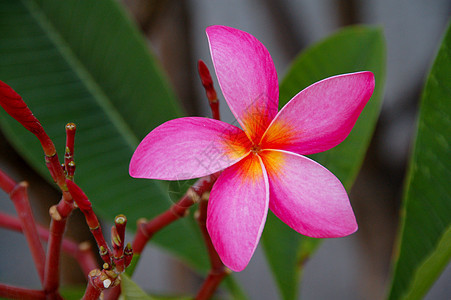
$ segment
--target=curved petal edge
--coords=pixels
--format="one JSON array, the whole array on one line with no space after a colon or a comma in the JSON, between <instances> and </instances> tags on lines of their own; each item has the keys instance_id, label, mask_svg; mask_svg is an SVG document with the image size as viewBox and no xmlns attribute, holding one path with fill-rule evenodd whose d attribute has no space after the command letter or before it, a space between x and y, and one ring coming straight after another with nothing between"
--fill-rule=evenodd
<instances>
[{"instance_id":1,"label":"curved petal edge","mask_svg":"<svg viewBox=\"0 0 451 300\"><path fill-rule=\"evenodd\" d=\"M206 31L210 47L211 55L218 80L223 94L231 110L242 127L252 141L256 143L278 112L278 100L279 94L277 74L271 57L264 45L253 36L243 31L229 27L216 25L208 27Z\"/></svg>"},{"instance_id":2,"label":"curved petal edge","mask_svg":"<svg viewBox=\"0 0 451 300\"><path fill-rule=\"evenodd\" d=\"M129 168L129 172L132 177L165 180L181 180L201 177L224 169L245 157L249 151L250 147L249 139L241 129L226 123L216 120L197 117L188 117L168 121L151 131L140 143L132 157Z\"/></svg>"},{"instance_id":3,"label":"curved petal edge","mask_svg":"<svg viewBox=\"0 0 451 300\"><path fill-rule=\"evenodd\" d=\"M277 217L296 231L304 235L317 238L330 238L346 236L355 232L358 227L347 193L340 181L328 170L314 161L301 155L284 151L263 151L262 156L268 175L270 186L270 208Z\"/></svg>"},{"instance_id":4,"label":"curved petal edge","mask_svg":"<svg viewBox=\"0 0 451 300\"><path fill-rule=\"evenodd\" d=\"M248 264L257 246L261 236L268 212L269 190L268 180L266 172L260 158L256 155L250 155L236 164L226 169L220 176L211 191L207 215L207 228L214 246L224 264L232 270L238 272L243 270Z\"/></svg>"},{"instance_id":5,"label":"curved petal edge","mask_svg":"<svg viewBox=\"0 0 451 300\"><path fill-rule=\"evenodd\" d=\"M339 144L348 136L362 111L373 93L375 84L373 72L360 72L333 76L313 84L303 90L291 99L282 109L275 118L265 133L263 139L263 143L267 149L280 149L294 152L304 155L316 153L328 150Z\"/></svg>"}]
</instances>

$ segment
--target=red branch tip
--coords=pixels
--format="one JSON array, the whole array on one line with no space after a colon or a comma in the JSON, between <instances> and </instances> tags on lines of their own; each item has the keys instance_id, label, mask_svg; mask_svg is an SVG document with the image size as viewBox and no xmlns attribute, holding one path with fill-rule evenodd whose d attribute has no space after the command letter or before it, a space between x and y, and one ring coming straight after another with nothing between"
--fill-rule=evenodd
<instances>
[{"instance_id":1,"label":"red branch tip","mask_svg":"<svg viewBox=\"0 0 451 300\"><path fill-rule=\"evenodd\" d=\"M23 100L20 95L15 92L11 87L4 82L0 81L0 106L2 106L5 111L39 139L46 155L49 156L55 155L56 151L53 143L45 132L41 124L37 118L36 118Z\"/></svg>"},{"instance_id":2,"label":"red branch tip","mask_svg":"<svg viewBox=\"0 0 451 300\"><path fill-rule=\"evenodd\" d=\"M65 128L66 130L66 144L65 155L64 164L67 176L69 179L73 179L74 174L75 170L74 155L74 143L75 139L76 125L73 123L68 123Z\"/></svg>"},{"instance_id":3,"label":"red branch tip","mask_svg":"<svg viewBox=\"0 0 451 300\"><path fill-rule=\"evenodd\" d=\"M127 219L125 215L121 214L115 217L115 225L119 238L122 242L123 245L125 241L125 230L127 222Z\"/></svg>"},{"instance_id":4,"label":"red branch tip","mask_svg":"<svg viewBox=\"0 0 451 300\"><path fill-rule=\"evenodd\" d=\"M202 60L198 60L198 70L200 78L202 82L202 84L206 92L207 98L208 98L211 110L212 110L213 118L219 120L220 118L219 107L219 103L216 91L213 85L212 77L211 76L207 66L206 65Z\"/></svg>"}]
</instances>

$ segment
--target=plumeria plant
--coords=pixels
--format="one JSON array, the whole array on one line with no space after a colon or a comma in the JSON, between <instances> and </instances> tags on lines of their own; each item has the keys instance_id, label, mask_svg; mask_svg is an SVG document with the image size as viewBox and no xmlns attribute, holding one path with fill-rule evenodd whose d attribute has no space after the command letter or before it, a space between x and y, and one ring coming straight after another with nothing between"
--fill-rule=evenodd
<instances>
[{"instance_id":1,"label":"plumeria plant","mask_svg":"<svg viewBox=\"0 0 451 300\"><path fill-rule=\"evenodd\" d=\"M86 278L82 299L160 298L146 295L131 279L148 242L154 240L206 276L194 299L211 299L222 283L235 299L247 299L231 274L246 269L261 239L268 260L284 299L295 299L298 276L306 259L311 256L322 238L338 238L352 234L359 228L347 194L358 170L377 118L383 82L383 51L364 52L368 57L362 67L350 54L336 70L303 81L299 69L308 70L317 55L326 63L341 46L350 53L362 51L360 38L380 37L379 32L363 28L351 28L310 49L297 60L280 85L273 61L266 47L251 34L231 27L216 25L206 28L212 63L222 94L217 93L207 64L199 60L198 71L213 117L181 117L171 99L172 94L149 57L147 49L116 7L106 3L112 17L104 24L120 24L126 34L108 36L117 48L123 47L123 39L130 42L130 51L142 60L124 63L126 72L109 72L109 59L99 62L105 74L96 70L90 58L84 60L85 49L76 47L61 68L76 65L77 75L84 80L92 80L82 92L70 87L57 93L67 93L81 102L72 108L76 111L92 92L99 104L87 119L85 110L74 113L77 118L65 126L65 157L60 161L54 141L44 128L29 107L39 111L40 104L12 79L0 77L0 104L9 116L0 118L1 126L27 158L42 171L44 165L62 196L58 203L50 208L51 223L48 227L39 225L34 219L27 193L28 184L10 176L0 168L0 187L9 197L17 210L17 217L0 212L0 227L24 233L41 283L41 288L23 287L0 283L0 296L15 299L61 299L66 296L61 285L61 253L65 252L75 258ZM403 272L409 247L412 217L411 212L403 228L393 282L388 298L399 299L405 296L421 297L428 289L421 279L437 276L446 264L443 254L450 250L442 244L449 240L448 220L444 216L440 233L444 237L429 242L437 247L420 255L415 278ZM97 245L76 242L65 235L68 217L77 209L81 211ZM179 200L170 203L160 181L182 181ZM434 84L447 73L434 67L434 80L429 84L423 100L426 107L430 104L430 94L443 86ZM224 99L237 121L237 126L222 121L218 105ZM61 35L51 35L56 47L72 45L71 31L61 30ZM31 132L38 138L45 158L43 164L27 142ZM102 230L99 216L109 216L114 211L109 244ZM153 79L151 88L141 81L126 81L136 66L137 78ZM83 122L93 122L94 138L84 138ZM409 185L406 208L416 201L415 187ZM64 14L49 14L48 18L64 27ZM109 157L102 139L117 142ZM426 180L415 169L410 176L412 183ZM135 102L141 95L158 95L147 102ZM413 281L410 287L397 282L400 275ZM416 166L424 164L422 155L414 154ZM105 114L114 125L102 129ZM429 127L435 127L435 120L424 118ZM125 104L122 98L125 90L131 99ZM48 6L37 6L46 17ZM443 47L438 57L442 60L447 50ZM440 208L447 203L438 201L433 208ZM135 233L131 239L126 233L126 227ZM95 40L105 33L85 37ZM111 159L119 166L113 171ZM188 179L197 179L184 188ZM67 118L66 109L58 117ZM124 51L118 51L115 57L122 57ZM16 123L20 123L27 131L19 129ZM332 153L326 161L323 153ZM422 259L433 262L421 264ZM420 131L419 141L425 138ZM117 83L124 80L124 88ZM449 61L440 63L449 67ZM169 238L159 239L165 233ZM177 230L162 230L169 227Z\"/></svg>"}]
</instances>

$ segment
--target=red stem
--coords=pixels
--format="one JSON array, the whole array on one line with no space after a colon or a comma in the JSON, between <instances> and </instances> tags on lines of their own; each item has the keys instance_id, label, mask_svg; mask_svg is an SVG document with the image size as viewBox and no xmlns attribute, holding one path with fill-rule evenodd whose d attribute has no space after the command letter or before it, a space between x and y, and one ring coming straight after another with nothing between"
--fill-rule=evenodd
<instances>
[{"instance_id":1,"label":"red stem","mask_svg":"<svg viewBox=\"0 0 451 300\"><path fill-rule=\"evenodd\" d=\"M46 299L45 291L41 290L35 290L19 287L9 285L0 283L0 297L2 297L12 299L36 300Z\"/></svg>"},{"instance_id":2,"label":"red stem","mask_svg":"<svg viewBox=\"0 0 451 300\"><path fill-rule=\"evenodd\" d=\"M65 231L67 218L73 209L74 208L70 201L72 201L71 195L67 192L63 192L63 196L58 205L55 205L50 208L49 213L51 217L50 232L47 248L47 252L45 270L44 288L47 294L51 294L56 293L59 287L59 274L60 270L59 266L63 236Z\"/></svg>"},{"instance_id":3,"label":"red stem","mask_svg":"<svg viewBox=\"0 0 451 300\"><path fill-rule=\"evenodd\" d=\"M30 205L28 199L27 189L28 185L26 182L21 182L11 191L10 196L11 199L14 204L20 220L22 229L25 236L28 244L35 264L42 284L44 282L45 260L45 252L43 247L40 241L36 225Z\"/></svg>"},{"instance_id":4,"label":"red stem","mask_svg":"<svg viewBox=\"0 0 451 300\"><path fill-rule=\"evenodd\" d=\"M65 128L66 128L66 142L65 157L64 161L66 173L68 178L72 180L74 175L75 170L74 155L74 142L75 138L76 126L74 123L68 123Z\"/></svg>"},{"instance_id":5,"label":"red stem","mask_svg":"<svg viewBox=\"0 0 451 300\"><path fill-rule=\"evenodd\" d=\"M205 63L201 60L199 60L198 63L198 70L200 78L201 78L202 84L206 92L207 98L208 98L210 107L212 111L212 115L213 119L220 120L219 102L218 99L216 91L214 87L212 79L209 71L208 68Z\"/></svg>"},{"instance_id":6,"label":"red stem","mask_svg":"<svg viewBox=\"0 0 451 300\"><path fill-rule=\"evenodd\" d=\"M88 275L88 281L84 296L83 296L82 300L90 300L97 299L99 298L101 294L103 289L102 288L95 285L95 278L97 278L101 276L101 274L100 270L96 269L91 271Z\"/></svg>"},{"instance_id":7,"label":"red stem","mask_svg":"<svg viewBox=\"0 0 451 300\"><path fill-rule=\"evenodd\" d=\"M50 209L50 214L52 218L50 226L50 234L47 249L47 258L45 268L45 276L44 287L46 294L52 294L57 291L59 287L60 259L60 253L62 242L64 232L67 219L62 217L58 212L56 206L52 206Z\"/></svg>"},{"instance_id":8,"label":"red stem","mask_svg":"<svg viewBox=\"0 0 451 300\"><path fill-rule=\"evenodd\" d=\"M222 271L224 266L218 254L213 245L206 226L207 213L208 205L208 201L209 193L204 193L199 204L198 212L196 218L203 236L204 240L208 253L210 261L211 267L216 271Z\"/></svg>"},{"instance_id":9,"label":"red stem","mask_svg":"<svg viewBox=\"0 0 451 300\"><path fill-rule=\"evenodd\" d=\"M230 274L231 271L227 269L224 269L226 270L216 273L212 270L209 273L200 290L196 296L195 300L206 300L210 299L226 275Z\"/></svg>"},{"instance_id":10,"label":"red stem","mask_svg":"<svg viewBox=\"0 0 451 300\"><path fill-rule=\"evenodd\" d=\"M95 239L99 249L101 257L105 263L111 265L111 251L107 243L106 242L101 229L100 224L96 216L92 210L91 208L91 211L82 211L85 215L88 225L89 225L88 219L92 221L97 221L97 226L95 227L89 227L91 232Z\"/></svg>"},{"instance_id":11,"label":"red stem","mask_svg":"<svg viewBox=\"0 0 451 300\"><path fill-rule=\"evenodd\" d=\"M21 97L9 86L5 82L0 81L0 106L2 106L9 115L15 119L28 130L36 136L39 140L43 148L44 152L46 156L53 156L56 152L53 142L51 140L44 130L38 119L33 115L31 111Z\"/></svg>"},{"instance_id":12,"label":"red stem","mask_svg":"<svg viewBox=\"0 0 451 300\"><path fill-rule=\"evenodd\" d=\"M79 244L72 240L68 238L63 238L62 243L62 250L77 260L86 277L91 270L98 268L97 262L95 257L92 251L92 248L89 242L83 242ZM0 227L12 230L19 232L23 232L22 229L21 224L19 219L13 216L0 212ZM40 225L37 225L37 231L39 235L40 239L47 242L50 234L48 229Z\"/></svg>"},{"instance_id":13,"label":"red stem","mask_svg":"<svg viewBox=\"0 0 451 300\"><path fill-rule=\"evenodd\" d=\"M92 300L99 299L102 292L102 290L100 290L96 287L91 284L89 280L83 297L82 300Z\"/></svg>"},{"instance_id":14,"label":"red stem","mask_svg":"<svg viewBox=\"0 0 451 300\"><path fill-rule=\"evenodd\" d=\"M119 214L121 215L116 216L115 219L115 224L116 230L118 234L120 240L122 244L123 247L125 243L125 230L127 222L127 219L125 215Z\"/></svg>"},{"instance_id":15,"label":"red stem","mask_svg":"<svg viewBox=\"0 0 451 300\"><path fill-rule=\"evenodd\" d=\"M0 188L6 192L6 193L10 194L12 190L13 190L17 183L5 173L4 172L0 170Z\"/></svg>"},{"instance_id":16,"label":"red stem","mask_svg":"<svg viewBox=\"0 0 451 300\"><path fill-rule=\"evenodd\" d=\"M198 300L210 299L223 279L226 275L230 274L230 270L224 266L218 254L213 245L210 237L207 230L206 223L208 204L209 193L207 192L202 195L199 205L197 216L197 220L203 236L204 240L209 256L211 267L211 269L207 277L197 295L195 299Z\"/></svg>"},{"instance_id":17,"label":"red stem","mask_svg":"<svg viewBox=\"0 0 451 300\"><path fill-rule=\"evenodd\" d=\"M66 180L66 185L70 193L80 209L84 215L91 232L95 239L100 251L100 254L105 263L111 265L111 251L108 246L104 238L100 224L92 208L91 203L86 195L79 186L70 180Z\"/></svg>"},{"instance_id":18,"label":"red stem","mask_svg":"<svg viewBox=\"0 0 451 300\"><path fill-rule=\"evenodd\" d=\"M113 261L115 265L116 269L117 272L121 273L125 270L124 251L124 247L123 242L120 238L116 228L115 226L112 226L111 231L111 238L113 249Z\"/></svg>"},{"instance_id":19,"label":"red stem","mask_svg":"<svg viewBox=\"0 0 451 300\"><path fill-rule=\"evenodd\" d=\"M200 199L203 193L210 190L214 183L218 175L218 173L201 178L191 187L187 191L183 197L178 202L174 204L166 211L147 222L138 222L138 228L133 243L132 247L134 254L139 255L143 250L146 244L153 235L160 230L180 218L185 216L189 208Z\"/></svg>"},{"instance_id":20,"label":"red stem","mask_svg":"<svg viewBox=\"0 0 451 300\"><path fill-rule=\"evenodd\" d=\"M45 162L48 169L55 183L58 185L62 192L67 191L67 190L65 182L66 178L65 177L64 172L60 163L59 160L57 153L55 152L52 156L46 155L45 158Z\"/></svg>"},{"instance_id":21,"label":"red stem","mask_svg":"<svg viewBox=\"0 0 451 300\"><path fill-rule=\"evenodd\" d=\"M132 247L130 243L127 243L127 244L124 250L124 259L125 267L127 268L130 264L132 260L133 256L133 251Z\"/></svg>"}]
</instances>

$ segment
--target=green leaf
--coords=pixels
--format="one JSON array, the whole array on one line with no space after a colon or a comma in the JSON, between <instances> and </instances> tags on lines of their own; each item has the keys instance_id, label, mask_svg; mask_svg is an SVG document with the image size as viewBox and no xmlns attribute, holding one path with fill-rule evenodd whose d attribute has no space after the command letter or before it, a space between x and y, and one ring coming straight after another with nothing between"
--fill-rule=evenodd
<instances>
[{"instance_id":1,"label":"green leaf","mask_svg":"<svg viewBox=\"0 0 451 300\"><path fill-rule=\"evenodd\" d=\"M373 95L347 139L338 146L328 151L310 156L315 160L325 166L341 180L345 187L349 191L358 173L371 138L378 116L381 104L385 74L385 44L382 29L363 26L354 26L340 31L332 36L306 50L296 58L280 86L280 108L301 90L318 81L334 75L366 70L371 71L375 74L376 82L376 87ZM284 299L295 299L298 291L297 287L303 264L313 253L317 248L321 240L304 237L292 230L270 212L263 236L263 246L270 266Z\"/></svg>"},{"instance_id":2,"label":"green leaf","mask_svg":"<svg viewBox=\"0 0 451 300\"><path fill-rule=\"evenodd\" d=\"M60 289L60 292L62 297L67 300L78 300L82 298L85 292L86 288L86 286L65 286Z\"/></svg>"},{"instance_id":3,"label":"green leaf","mask_svg":"<svg viewBox=\"0 0 451 300\"><path fill-rule=\"evenodd\" d=\"M148 295L134 282L126 275L125 274L121 274L121 298L125 300L148 300L157 299Z\"/></svg>"},{"instance_id":4,"label":"green leaf","mask_svg":"<svg viewBox=\"0 0 451 300\"><path fill-rule=\"evenodd\" d=\"M0 2L0 79L13 87L24 99L54 141L62 159L65 143L65 124L72 121L78 125L75 148L76 180L93 203L95 211L111 222L116 214L123 213L129 220L129 227L134 228L138 218L154 216L165 210L172 204L166 182L134 179L128 175L128 166L131 156L139 141L152 129L167 120L181 115L181 110L170 87L140 34L115 0L90 1L67 0L63 1L24 1L10 0ZM160 234L156 235L154 241L176 254L191 265L204 270L208 269L208 261L201 234L192 218L185 218L168 227ZM42 150L37 139L2 110L0 110L0 123L2 130L17 150L38 172L51 181L48 171L45 167Z\"/></svg>"},{"instance_id":5,"label":"green leaf","mask_svg":"<svg viewBox=\"0 0 451 300\"><path fill-rule=\"evenodd\" d=\"M236 280L233 276L229 275L223 280L222 286L223 286L227 287L234 300L244 300L248 299L246 295L239 284L238 284Z\"/></svg>"},{"instance_id":6,"label":"green leaf","mask_svg":"<svg viewBox=\"0 0 451 300\"><path fill-rule=\"evenodd\" d=\"M426 293L451 259L451 187L450 183L451 173L451 158L450 154L451 134L451 88L450 84L451 64L451 22L447 31L429 75L422 95L416 140L410 165L404 197L402 212L402 224L395 256L395 263L389 299L422 299Z\"/></svg>"}]
</instances>

